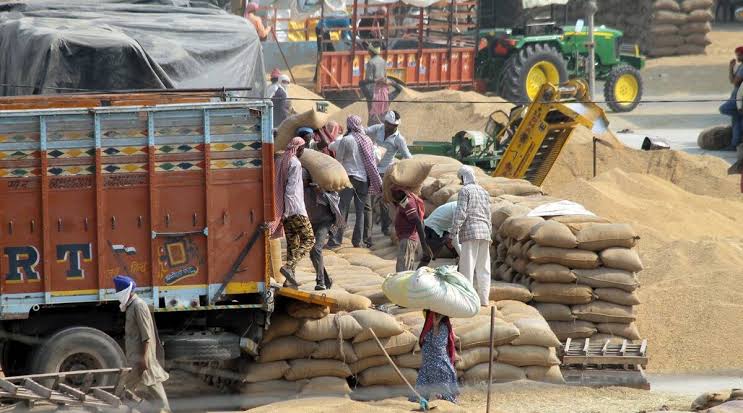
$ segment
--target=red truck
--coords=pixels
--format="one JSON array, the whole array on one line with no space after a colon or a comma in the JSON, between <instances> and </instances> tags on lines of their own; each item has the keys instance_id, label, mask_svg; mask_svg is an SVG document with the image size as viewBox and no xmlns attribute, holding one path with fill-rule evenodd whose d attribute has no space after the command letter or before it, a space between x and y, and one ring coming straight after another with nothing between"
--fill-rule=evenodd
<instances>
[{"instance_id":1,"label":"red truck","mask_svg":"<svg viewBox=\"0 0 743 413\"><path fill-rule=\"evenodd\" d=\"M272 311L276 293L312 300L298 292L282 292L271 286L271 256L265 223L273 219L273 191L274 157L270 103L210 102L214 97L203 95L142 95L0 98L0 315L1 365L6 375L122 367L125 361L121 346L124 318L112 296L114 275L126 274L137 280L137 293L152 307L168 359L182 361L222 361L237 358L243 352L254 353Z\"/></svg>"}]
</instances>

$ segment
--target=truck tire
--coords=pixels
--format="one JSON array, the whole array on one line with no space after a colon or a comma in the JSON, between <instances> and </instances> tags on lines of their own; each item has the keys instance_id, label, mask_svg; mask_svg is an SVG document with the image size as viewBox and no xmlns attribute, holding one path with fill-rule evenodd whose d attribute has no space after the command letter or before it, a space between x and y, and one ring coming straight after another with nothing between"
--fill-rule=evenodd
<instances>
[{"instance_id":1,"label":"truck tire","mask_svg":"<svg viewBox=\"0 0 743 413\"><path fill-rule=\"evenodd\" d=\"M58 331L48 338L35 350L31 366L31 370L36 373L53 373L63 371L106 369L113 369L125 367L126 359L124 352L114 339L100 330L88 327L72 327ZM101 386L113 384L113 377L96 377L93 384ZM77 385L76 381L82 378L71 378L70 381Z\"/></svg>"},{"instance_id":2,"label":"truck tire","mask_svg":"<svg viewBox=\"0 0 743 413\"><path fill-rule=\"evenodd\" d=\"M549 45L534 44L528 46L511 56L504 64L500 88L500 93L502 97L510 101L525 104L533 101L542 85L547 82L560 84L568 80L567 65L558 50Z\"/></svg>"},{"instance_id":3,"label":"truck tire","mask_svg":"<svg viewBox=\"0 0 743 413\"><path fill-rule=\"evenodd\" d=\"M643 84L640 72L635 68L631 66L623 64L612 69L607 76L604 88L604 97L607 104L612 111L617 112L628 112L633 110L641 102L643 91Z\"/></svg>"},{"instance_id":4,"label":"truck tire","mask_svg":"<svg viewBox=\"0 0 743 413\"><path fill-rule=\"evenodd\" d=\"M231 333L224 333L214 334L206 332L199 332L173 336L163 336L162 340L164 345L165 353L165 358L170 361L195 362L218 361L225 361L239 358L241 354L240 347L240 337Z\"/></svg>"}]
</instances>

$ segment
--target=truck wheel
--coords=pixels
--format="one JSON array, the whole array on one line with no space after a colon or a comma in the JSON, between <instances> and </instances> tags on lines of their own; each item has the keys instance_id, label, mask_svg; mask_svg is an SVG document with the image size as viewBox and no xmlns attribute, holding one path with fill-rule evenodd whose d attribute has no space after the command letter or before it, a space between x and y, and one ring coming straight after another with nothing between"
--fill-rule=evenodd
<instances>
[{"instance_id":1,"label":"truck wheel","mask_svg":"<svg viewBox=\"0 0 743 413\"><path fill-rule=\"evenodd\" d=\"M534 100L543 84L548 83L557 85L568 80L567 66L560 53L554 48L548 45L535 44L526 47L509 58L504 65L501 86L501 96L509 100L526 103Z\"/></svg>"},{"instance_id":2,"label":"truck wheel","mask_svg":"<svg viewBox=\"0 0 743 413\"><path fill-rule=\"evenodd\" d=\"M643 92L643 82L639 70L629 65L619 65L611 70L606 79L604 90L604 97L610 109L615 112L628 112L633 110L640 103Z\"/></svg>"},{"instance_id":3,"label":"truck wheel","mask_svg":"<svg viewBox=\"0 0 743 413\"><path fill-rule=\"evenodd\" d=\"M83 370L108 369L123 368L126 363L126 358L121 348L114 339L105 333L97 329L86 327L72 327L60 331L54 334L38 347L34 353L31 369L36 373L50 373ZM112 378L96 377L93 384L100 386L113 384ZM82 377L77 377L67 380L76 385L82 384Z\"/></svg>"},{"instance_id":4,"label":"truck wheel","mask_svg":"<svg viewBox=\"0 0 743 413\"><path fill-rule=\"evenodd\" d=\"M234 334L228 333L215 334L207 333L195 333L175 336L164 336L162 339L165 351L165 358L170 361L202 362L211 361L223 361L235 359L240 357L240 337Z\"/></svg>"}]
</instances>

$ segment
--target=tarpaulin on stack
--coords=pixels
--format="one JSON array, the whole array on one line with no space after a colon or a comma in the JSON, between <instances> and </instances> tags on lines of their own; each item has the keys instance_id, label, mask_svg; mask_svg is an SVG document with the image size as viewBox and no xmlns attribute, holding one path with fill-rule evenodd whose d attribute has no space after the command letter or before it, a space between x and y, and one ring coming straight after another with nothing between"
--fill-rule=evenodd
<instances>
[{"instance_id":1,"label":"tarpaulin on stack","mask_svg":"<svg viewBox=\"0 0 743 413\"><path fill-rule=\"evenodd\" d=\"M253 87L249 95L262 95L264 84L264 69L261 45L254 27L244 19L214 7L196 7L187 0L67 0L63 2L51 2L44 0L26 0L0 4L0 89L3 95L50 94L65 91L58 89L109 90L160 88L186 88Z\"/></svg>"}]
</instances>

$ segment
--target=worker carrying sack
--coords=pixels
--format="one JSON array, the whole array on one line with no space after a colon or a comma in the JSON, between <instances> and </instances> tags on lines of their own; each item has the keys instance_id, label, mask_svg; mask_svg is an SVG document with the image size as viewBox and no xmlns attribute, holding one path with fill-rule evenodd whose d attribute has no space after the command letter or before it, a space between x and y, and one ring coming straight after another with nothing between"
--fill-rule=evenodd
<instances>
[{"instance_id":1,"label":"worker carrying sack","mask_svg":"<svg viewBox=\"0 0 743 413\"><path fill-rule=\"evenodd\" d=\"M312 178L312 181L325 191L332 192L337 192L343 189L352 187L347 173L342 165L334 158L321 152L316 151L309 149L305 149L299 159L303 168L306 168Z\"/></svg>"},{"instance_id":2,"label":"worker carrying sack","mask_svg":"<svg viewBox=\"0 0 743 413\"><path fill-rule=\"evenodd\" d=\"M311 110L291 116L284 120L277 128L276 138L274 142L274 152L283 151L292 138L296 136L297 129L301 127L306 127L314 130L319 129L327 123L329 118L328 114L311 109Z\"/></svg>"},{"instance_id":3,"label":"worker carrying sack","mask_svg":"<svg viewBox=\"0 0 743 413\"><path fill-rule=\"evenodd\" d=\"M415 271L400 272L387 278L382 285L383 293L394 303L404 307L426 309L454 318L468 318L477 315L480 308L480 300L471 282L455 270L455 266L442 266L434 270L428 267L423 267Z\"/></svg>"}]
</instances>

